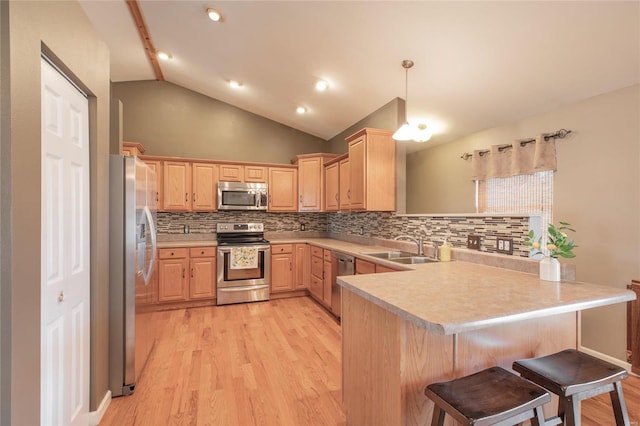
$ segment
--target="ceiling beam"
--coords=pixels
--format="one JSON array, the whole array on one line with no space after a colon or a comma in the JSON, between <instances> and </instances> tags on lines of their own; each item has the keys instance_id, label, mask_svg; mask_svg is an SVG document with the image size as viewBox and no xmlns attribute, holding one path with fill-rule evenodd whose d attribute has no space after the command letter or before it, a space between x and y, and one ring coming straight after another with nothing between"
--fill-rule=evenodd
<instances>
[{"instance_id":1,"label":"ceiling beam","mask_svg":"<svg viewBox=\"0 0 640 426\"><path fill-rule=\"evenodd\" d=\"M165 80L159 63L156 54L157 53L150 36L137 0L125 0L128 6L137 28L146 52L155 74L156 80L161 81Z\"/></svg>"}]
</instances>

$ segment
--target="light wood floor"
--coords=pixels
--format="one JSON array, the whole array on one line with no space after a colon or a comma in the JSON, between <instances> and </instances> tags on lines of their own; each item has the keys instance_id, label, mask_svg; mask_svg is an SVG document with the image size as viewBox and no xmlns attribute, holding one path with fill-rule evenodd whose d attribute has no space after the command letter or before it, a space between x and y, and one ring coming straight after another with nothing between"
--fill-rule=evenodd
<instances>
[{"instance_id":1,"label":"light wood floor","mask_svg":"<svg viewBox=\"0 0 640 426\"><path fill-rule=\"evenodd\" d=\"M267 425L289 426L300 425L345 425L345 415L341 405L340 326L330 315L308 297L298 297L267 302L186 309L154 313L154 320L161 333L133 396L114 398L100 425L215 425L234 426ZM583 402L583 426L613 426L611 403L606 395ZM624 381L625 398L632 422L640 422L640 379L632 377Z\"/></svg>"}]
</instances>

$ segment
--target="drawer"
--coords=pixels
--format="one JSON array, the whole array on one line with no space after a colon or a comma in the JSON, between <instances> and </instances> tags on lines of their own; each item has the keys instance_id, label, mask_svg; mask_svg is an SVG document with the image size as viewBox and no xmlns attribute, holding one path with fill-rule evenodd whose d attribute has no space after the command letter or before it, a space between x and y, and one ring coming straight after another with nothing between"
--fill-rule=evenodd
<instances>
[{"instance_id":1,"label":"drawer","mask_svg":"<svg viewBox=\"0 0 640 426\"><path fill-rule=\"evenodd\" d=\"M311 274L321 279L322 279L323 275L323 266L324 262L321 258L313 257L312 256L311 265Z\"/></svg>"},{"instance_id":2,"label":"drawer","mask_svg":"<svg viewBox=\"0 0 640 426\"><path fill-rule=\"evenodd\" d=\"M273 254L292 253L293 251L293 244L274 244L272 245L271 246L271 253Z\"/></svg>"},{"instance_id":3,"label":"drawer","mask_svg":"<svg viewBox=\"0 0 640 426\"><path fill-rule=\"evenodd\" d=\"M322 279L311 275L311 279L310 290L313 295L320 299L322 299L323 292L323 288L324 284Z\"/></svg>"},{"instance_id":4,"label":"drawer","mask_svg":"<svg viewBox=\"0 0 640 426\"><path fill-rule=\"evenodd\" d=\"M311 246L311 255L313 256L322 258L323 256L323 249L319 247L313 246Z\"/></svg>"},{"instance_id":5,"label":"drawer","mask_svg":"<svg viewBox=\"0 0 640 426\"><path fill-rule=\"evenodd\" d=\"M159 254L158 254L160 259L181 258L186 258L188 254L188 248L166 248L164 249L159 249Z\"/></svg>"},{"instance_id":6,"label":"drawer","mask_svg":"<svg viewBox=\"0 0 640 426\"><path fill-rule=\"evenodd\" d=\"M190 252L190 256L191 258L204 257L215 257L216 255L216 247L199 247L195 248L191 248L189 252Z\"/></svg>"},{"instance_id":7,"label":"drawer","mask_svg":"<svg viewBox=\"0 0 640 426\"><path fill-rule=\"evenodd\" d=\"M324 249L324 260L327 261L331 261L331 250Z\"/></svg>"}]
</instances>

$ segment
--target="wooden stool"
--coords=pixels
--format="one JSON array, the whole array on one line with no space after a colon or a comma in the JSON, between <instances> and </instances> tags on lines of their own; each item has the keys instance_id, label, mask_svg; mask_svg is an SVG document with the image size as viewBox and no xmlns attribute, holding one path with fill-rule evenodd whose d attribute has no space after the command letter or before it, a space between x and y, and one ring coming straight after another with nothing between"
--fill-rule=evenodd
<instances>
[{"instance_id":1,"label":"wooden stool","mask_svg":"<svg viewBox=\"0 0 640 426\"><path fill-rule=\"evenodd\" d=\"M462 425L514 425L530 418L533 426L541 426L545 424L542 405L552 400L549 394L542 388L522 378L499 367L492 367L471 375L445 382L431 384L426 387L425 394L435 403L431 426L443 425L446 412Z\"/></svg>"},{"instance_id":2,"label":"wooden stool","mask_svg":"<svg viewBox=\"0 0 640 426\"><path fill-rule=\"evenodd\" d=\"M521 360L514 362L513 369L521 374L521 376L543 387L559 396L558 416L568 426L580 426L579 401L607 392L610 394L617 426L629 426L629 419L624 400L621 381L628 377L627 370L576 350L570 349L543 357Z\"/></svg>"}]
</instances>

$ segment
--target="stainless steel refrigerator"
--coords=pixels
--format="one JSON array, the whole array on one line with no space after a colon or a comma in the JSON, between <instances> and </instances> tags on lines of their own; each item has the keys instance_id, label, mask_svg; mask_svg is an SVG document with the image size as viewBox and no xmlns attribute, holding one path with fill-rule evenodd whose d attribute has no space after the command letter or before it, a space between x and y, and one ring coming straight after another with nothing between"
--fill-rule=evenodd
<instances>
[{"instance_id":1,"label":"stainless steel refrigerator","mask_svg":"<svg viewBox=\"0 0 640 426\"><path fill-rule=\"evenodd\" d=\"M110 285L109 293L110 317L110 388L113 396L127 395L132 394L155 341L155 335L151 313L146 313L137 308L149 302L148 298L153 297L153 287L149 285L156 257L156 233L155 229L156 207L156 174L142 161L135 157L116 155L112 155L110 161Z\"/></svg>"}]
</instances>

